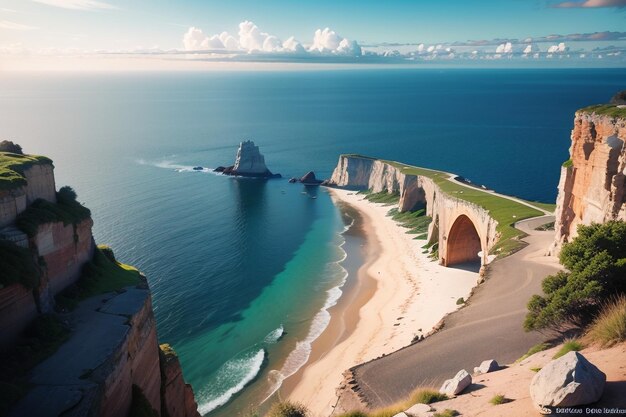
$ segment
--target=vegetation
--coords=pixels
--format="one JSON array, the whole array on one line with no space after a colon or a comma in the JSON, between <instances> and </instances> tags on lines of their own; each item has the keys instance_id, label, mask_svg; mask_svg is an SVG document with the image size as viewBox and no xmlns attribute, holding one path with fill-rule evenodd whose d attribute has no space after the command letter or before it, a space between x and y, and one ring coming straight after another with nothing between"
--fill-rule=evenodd
<instances>
[{"instance_id":1,"label":"vegetation","mask_svg":"<svg viewBox=\"0 0 626 417\"><path fill-rule=\"evenodd\" d=\"M555 222L551 222L547 223L535 228L535 230L542 231L549 231L554 230Z\"/></svg>"},{"instance_id":2,"label":"vegetation","mask_svg":"<svg viewBox=\"0 0 626 417\"><path fill-rule=\"evenodd\" d=\"M69 336L69 331L55 315L41 315L25 331L22 338L15 347L3 353L0 357L0 415L6 415L11 406L15 403L26 393L28 386L26 382L26 376L31 369L46 358L53 354Z\"/></svg>"},{"instance_id":3,"label":"vegetation","mask_svg":"<svg viewBox=\"0 0 626 417\"><path fill-rule=\"evenodd\" d=\"M305 406L299 403L295 403L287 401L275 403L270 409L266 417L307 417L309 414L309 412Z\"/></svg>"},{"instance_id":4,"label":"vegetation","mask_svg":"<svg viewBox=\"0 0 626 417\"><path fill-rule=\"evenodd\" d=\"M339 417L368 417L368 414L365 413L361 411L349 411L351 412L344 413L338 416Z\"/></svg>"},{"instance_id":5,"label":"vegetation","mask_svg":"<svg viewBox=\"0 0 626 417\"><path fill-rule=\"evenodd\" d=\"M550 344L546 343L541 343L531 347L528 351L528 352L518 359L517 360L516 362L520 362L537 353L541 351L543 351L550 348L551 346Z\"/></svg>"},{"instance_id":6,"label":"vegetation","mask_svg":"<svg viewBox=\"0 0 626 417\"><path fill-rule=\"evenodd\" d=\"M430 178L442 191L451 196L477 205L487 210L498 223L497 230L500 234L500 239L493 249L492 253L505 256L523 247L523 243L518 240L526 235L511 225L517 221L538 216L544 214L539 208L535 209L522 204L493 194L478 188L465 186L457 182L450 181L447 173L428 169L415 167L392 161L384 161L402 170L403 174L421 176Z\"/></svg>"},{"instance_id":7,"label":"vegetation","mask_svg":"<svg viewBox=\"0 0 626 417\"><path fill-rule=\"evenodd\" d=\"M579 110L581 112L590 113L594 113L600 115L604 115L612 117L618 117L622 118L626 117L626 108L620 108L616 106L618 105L612 104L601 104L589 106Z\"/></svg>"},{"instance_id":8,"label":"vegetation","mask_svg":"<svg viewBox=\"0 0 626 417\"><path fill-rule=\"evenodd\" d=\"M57 203L53 203L42 199L37 200L17 217L16 222L17 226L30 237L35 236L40 225L52 222L61 222L65 225L71 224L76 225L82 221L90 217L91 213L89 209L80 204L76 199L76 194L71 187L62 187L57 194Z\"/></svg>"},{"instance_id":9,"label":"vegetation","mask_svg":"<svg viewBox=\"0 0 626 417\"><path fill-rule=\"evenodd\" d=\"M395 208L390 210L388 214L392 217L393 220L397 222L403 227L410 229L408 233L419 235L416 238L422 237L428 231L428 227L433 218L425 215L425 210L421 209L414 211L399 212L397 208Z\"/></svg>"},{"instance_id":10,"label":"vegetation","mask_svg":"<svg viewBox=\"0 0 626 417\"><path fill-rule=\"evenodd\" d=\"M14 153L15 154L23 155L23 151L21 146L10 141L4 140L0 142L0 152Z\"/></svg>"},{"instance_id":11,"label":"vegetation","mask_svg":"<svg viewBox=\"0 0 626 417\"><path fill-rule=\"evenodd\" d=\"M562 167L569 168L573 166L573 160L571 159L569 159L564 162L563 161Z\"/></svg>"},{"instance_id":12,"label":"vegetation","mask_svg":"<svg viewBox=\"0 0 626 417\"><path fill-rule=\"evenodd\" d=\"M418 389L411 394L410 399L411 405L420 403L425 404L430 404L441 401L447 400L448 398L446 394L440 393L434 389L422 388Z\"/></svg>"},{"instance_id":13,"label":"vegetation","mask_svg":"<svg viewBox=\"0 0 626 417\"><path fill-rule=\"evenodd\" d=\"M129 417L159 417L159 413L153 409L150 403L145 396L141 388L134 384L132 386L132 400L130 409L129 413Z\"/></svg>"},{"instance_id":14,"label":"vegetation","mask_svg":"<svg viewBox=\"0 0 626 417\"><path fill-rule=\"evenodd\" d=\"M507 398L503 395L502 394L498 394L491 398L489 402L493 405L499 405L504 404L511 401L511 400Z\"/></svg>"},{"instance_id":15,"label":"vegetation","mask_svg":"<svg viewBox=\"0 0 626 417\"><path fill-rule=\"evenodd\" d=\"M417 388L405 399L387 407L378 409L370 412L353 411L339 415L337 417L392 417L418 403L426 404L430 404L449 399L445 394L440 394L437 390L429 388ZM450 414L454 416L458 414ZM441 414L445 416L447 414Z\"/></svg>"},{"instance_id":16,"label":"vegetation","mask_svg":"<svg viewBox=\"0 0 626 417\"><path fill-rule=\"evenodd\" d=\"M611 221L603 224L581 225L578 229L578 237L571 242L564 245L560 255L560 261L567 270L545 278L542 284L544 295L533 295L528 304L528 312L524 324L525 330L540 330L548 328L559 329L565 324L573 324L577 326L584 326L597 315L603 299L626 293L626 223L619 221Z\"/></svg>"},{"instance_id":17,"label":"vegetation","mask_svg":"<svg viewBox=\"0 0 626 417\"><path fill-rule=\"evenodd\" d=\"M456 305L461 305L465 303L465 301L463 297L460 297L458 300L457 298Z\"/></svg>"},{"instance_id":18,"label":"vegetation","mask_svg":"<svg viewBox=\"0 0 626 417\"><path fill-rule=\"evenodd\" d=\"M385 191L374 193L367 191L363 193L365 193L365 198L369 201L382 204L389 205L399 204L400 195L397 191L390 193Z\"/></svg>"},{"instance_id":19,"label":"vegetation","mask_svg":"<svg viewBox=\"0 0 626 417\"><path fill-rule=\"evenodd\" d=\"M27 181L24 175L24 171L28 168L34 165L52 164L52 161L48 158L41 156L25 155L14 153L0 151L0 190L6 190L15 188L26 185Z\"/></svg>"},{"instance_id":20,"label":"vegetation","mask_svg":"<svg viewBox=\"0 0 626 417\"><path fill-rule=\"evenodd\" d=\"M15 283L19 283L29 289L37 287L39 283L41 272L32 253L28 249L20 247L9 241L4 240L0 240L0 271L3 271L0 275L0 289Z\"/></svg>"},{"instance_id":21,"label":"vegetation","mask_svg":"<svg viewBox=\"0 0 626 417\"><path fill-rule=\"evenodd\" d=\"M69 287L56 297L57 305L62 308L68 309L72 309L82 300L90 297L96 295L119 290L125 287L138 285L143 282L139 271L135 268L131 266L117 262L114 257L112 250L106 246L98 246L91 261L87 262L83 267L82 274L80 278L77 282Z\"/></svg>"},{"instance_id":22,"label":"vegetation","mask_svg":"<svg viewBox=\"0 0 626 417\"><path fill-rule=\"evenodd\" d=\"M547 203L535 201L526 201L530 204L536 207L544 210L551 213L554 213L556 209L556 204L554 203Z\"/></svg>"},{"instance_id":23,"label":"vegetation","mask_svg":"<svg viewBox=\"0 0 626 417\"><path fill-rule=\"evenodd\" d=\"M591 325L587 337L592 341L598 343L603 346L610 346L619 342L626 341L626 296L622 295L609 302L604 304L599 314Z\"/></svg>"},{"instance_id":24,"label":"vegetation","mask_svg":"<svg viewBox=\"0 0 626 417\"><path fill-rule=\"evenodd\" d=\"M458 411L450 409L446 409L440 412L437 412L433 414L433 417L454 417L459 415Z\"/></svg>"},{"instance_id":25,"label":"vegetation","mask_svg":"<svg viewBox=\"0 0 626 417\"><path fill-rule=\"evenodd\" d=\"M529 369L533 372L538 372L543 368L539 367L533 367Z\"/></svg>"},{"instance_id":26,"label":"vegetation","mask_svg":"<svg viewBox=\"0 0 626 417\"><path fill-rule=\"evenodd\" d=\"M564 342L562 346L559 350L553 357L553 359L556 359L572 351L578 351L582 350L584 346L577 340L573 339L569 339Z\"/></svg>"}]
</instances>

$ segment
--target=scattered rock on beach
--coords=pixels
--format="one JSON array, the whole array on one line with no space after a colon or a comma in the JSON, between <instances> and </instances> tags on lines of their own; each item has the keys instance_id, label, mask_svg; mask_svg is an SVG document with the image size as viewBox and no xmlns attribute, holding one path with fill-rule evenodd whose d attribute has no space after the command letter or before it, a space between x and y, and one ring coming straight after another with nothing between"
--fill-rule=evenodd
<instances>
[{"instance_id":1,"label":"scattered rock on beach","mask_svg":"<svg viewBox=\"0 0 626 417\"><path fill-rule=\"evenodd\" d=\"M588 404L598 401L602 395L606 380L606 375L590 362L580 353L572 351L546 365L533 377L530 387L530 395L535 407L543 412L543 407L568 407Z\"/></svg>"},{"instance_id":2,"label":"scattered rock on beach","mask_svg":"<svg viewBox=\"0 0 626 417\"><path fill-rule=\"evenodd\" d=\"M404 413L410 417L421 417L432 416L432 413L433 409L430 405L426 404L416 404L411 407L405 411L406 412Z\"/></svg>"},{"instance_id":3,"label":"scattered rock on beach","mask_svg":"<svg viewBox=\"0 0 626 417\"><path fill-rule=\"evenodd\" d=\"M451 396L459 394L472 383L472 377L467 371L463 369L458 372L453 378L445 381L439 391L441 393L446 395Z\"/></svg>"},{"instance_id":4,"label":"scattered rock on beach","mask_svg":"<svg viewBox=\"0 0 626 417\"><path fill-rule=\"evenodd\" d=\"M499 364L494 360L484 360L479 367L475 367L474 370L474 374L483 374L496 371L499 369Z\"/></svg>"}]
</instances>

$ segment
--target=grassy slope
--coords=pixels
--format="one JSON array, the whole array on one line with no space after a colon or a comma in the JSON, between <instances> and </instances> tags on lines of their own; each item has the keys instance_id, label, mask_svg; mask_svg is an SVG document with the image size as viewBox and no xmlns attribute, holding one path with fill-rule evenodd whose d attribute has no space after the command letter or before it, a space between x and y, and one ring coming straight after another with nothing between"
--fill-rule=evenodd
<instances>
[{"instance_id":1,"label":"grassy slope","mask_svg":"<svg viewBox=\"0 0 626 417\"><path fill-rule=\"evenodd\" d=\"M438 171L416 167L393 161L382 161L402 170L406 174L427 177L433 180L443 192L451 196L477 205L487 210L498 223L497 230L501 235L500 240L491 251L502 255L506 255L513 252L524 245L516 238L523 237L525 233L511 226L517 221L543 215L539 209L535 209L505 198L500 197L473 187L467 187L448 180L448 174ZM552 209L552 205L536 204L536 207ZM362 157L357 155L348 155L354 157ZM368 160L373 158L364 157Z\"/></svg>"},{"instance_id":2,"label":"grassy slope","mask_svg":"<svg viewBox=\"0 0 626 417\"><path fill-rule=\"evenodd\" d=\"M590 114L596 113L595 114L621 118L626 118L626 108L620 108L616 105L610 104L597 104L599 105L594 105L583 108L579 110L579 112L592 113Z\"/></svg>"},{"instance_id":3,"label":"grassy slope","mask_svg":"<svg viewBox=\"0 0 626 417\"><path fill-rule=\"evenodd\" d=\"M5 152L0 152L0 190L6 190L16 188L25 185L27 181L23 175L23 171L30 166L41 164L52 164L52 161L47 157L31 155L23 155Z\"/></svg>"}]
</instances>

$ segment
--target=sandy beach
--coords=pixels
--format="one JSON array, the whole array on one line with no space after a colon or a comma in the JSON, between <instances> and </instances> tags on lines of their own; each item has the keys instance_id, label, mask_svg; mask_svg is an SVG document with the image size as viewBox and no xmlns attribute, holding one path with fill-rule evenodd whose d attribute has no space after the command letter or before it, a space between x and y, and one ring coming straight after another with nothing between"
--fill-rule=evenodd
<instances>
[{"instance_id":1,"label":"sandy beach","mask_svg":"<svg viewBox=\"0 0 626 417\"><path fill-rule=\"evenodd\" d=\"M422 248L425 240L417 240L386 214L392 207L366 201L364 196L351 191L330 189L332 199L351 205L363 216L363 228L367 243L365 250L365 262L358 272L357 282L343 296L337 306L330 310L332 317L329 326L315 343L309 361L297 374L286 380L281 392L283 397L304 403L315 417L325 417L330 415L336 402L335 390L342 381L342 372L355 365L392 352L409 344L416 335L426 334L448 313L458 308L456 301L461 297L466 299L477 282L478 274L460 269L446 268L429 259Z\"/></svg>"}]
</instances>

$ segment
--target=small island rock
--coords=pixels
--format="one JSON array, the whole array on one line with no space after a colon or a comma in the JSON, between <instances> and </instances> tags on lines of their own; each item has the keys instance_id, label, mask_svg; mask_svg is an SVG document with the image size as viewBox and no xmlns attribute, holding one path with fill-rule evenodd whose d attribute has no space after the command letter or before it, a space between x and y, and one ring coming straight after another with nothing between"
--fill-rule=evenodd
<instances>
[{"instance_id":1,"label":"small island rock","mask_svg":"<svg viewBox=\"0 0 626 417\"><path fill-rule=\"evenodd\" d=\"M241 142L237 151L236 157L234 165L226 167L220 166L213 171L216 172L220 172L227 175L262 178L280 178L281 174L274 174L266 167L264 157L260 152L258 146L255 145L253 141L245 141Z\"/></svg>"}]
</instances>

